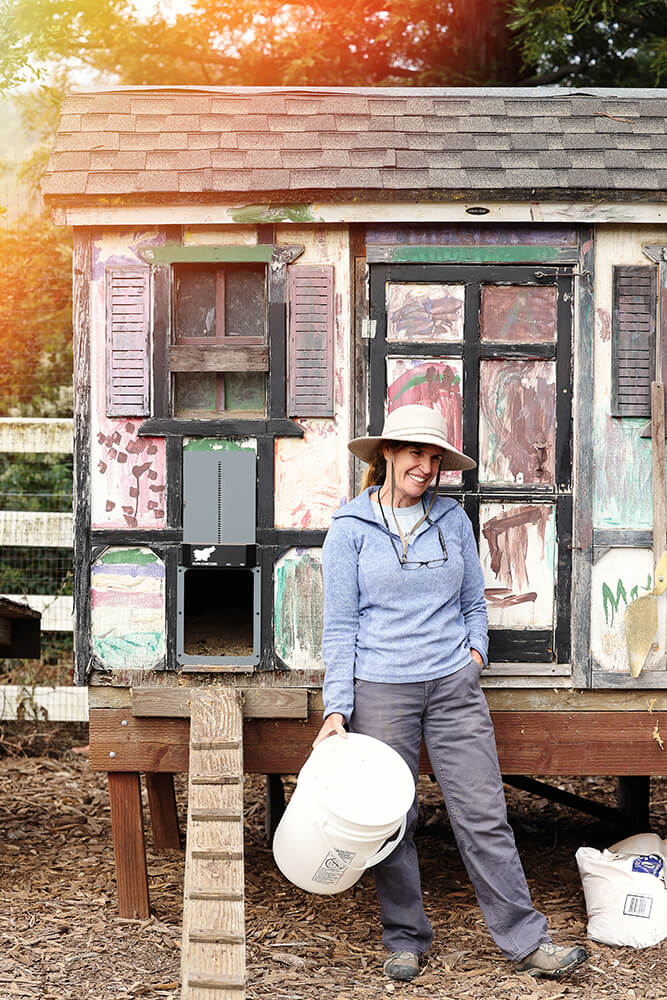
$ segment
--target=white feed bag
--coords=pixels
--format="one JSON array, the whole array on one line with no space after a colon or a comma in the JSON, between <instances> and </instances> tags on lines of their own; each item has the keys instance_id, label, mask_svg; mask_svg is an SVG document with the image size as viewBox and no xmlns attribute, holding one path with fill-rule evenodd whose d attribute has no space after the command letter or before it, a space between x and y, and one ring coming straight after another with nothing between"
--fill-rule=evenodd
<instances>
[{"instance_id":1,"label":"white feed bag","mask_svg":"<svg viewBox=\"0 0 667 1000\"><path fill-rule=\"evenodd\" d=\"M657 944L667 936L667 889L665 881L665 863L667 852L665 843L655 834L641 834L620 842L601 852L593 848L581 847L575 855L582 882L588 917L587 934L591 939L605 944L643 948Z\"/></svg>"}]
</instances>

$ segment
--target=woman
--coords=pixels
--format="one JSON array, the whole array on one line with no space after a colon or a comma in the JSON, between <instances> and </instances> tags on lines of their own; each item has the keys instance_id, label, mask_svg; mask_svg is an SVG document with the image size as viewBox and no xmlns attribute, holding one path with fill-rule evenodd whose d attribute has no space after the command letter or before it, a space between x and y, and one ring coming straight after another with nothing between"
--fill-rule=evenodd
<instances>
[{"instance_id":1,"label":"woman","mask_svg":"<svg viewBox=\"0 0 667 1000\"><path fill-rule=\"evenodd\" d=\"M332 735L346 736L345 728L386 741L403 756L416 781L421 740L425 740L433 770L442 790L453 832L487 924L499 948L523 972L536 976L555 976L580 964L587 956L583 948L558 947L550 941L544 916L533 908L506 811L491 719L478 680L487 661L488 629L482 572L471 523L455 499L437 496L436 486L441 469L470 469L476 464L448 443L442 415L422 405L407 405L394 410L386 419L381 438L356 438L348 445L353 454L369 464L362 494L335 513L323 548L324 604L325 720L314 745ZM393 979L407 981L419 974L419 957L432 943L432 929L424 912L414 834L418 810L415 797L403 840L386 860L374 868L384 930L383 941L390 953L383 970Z\"/></svg>"}]
</instances>

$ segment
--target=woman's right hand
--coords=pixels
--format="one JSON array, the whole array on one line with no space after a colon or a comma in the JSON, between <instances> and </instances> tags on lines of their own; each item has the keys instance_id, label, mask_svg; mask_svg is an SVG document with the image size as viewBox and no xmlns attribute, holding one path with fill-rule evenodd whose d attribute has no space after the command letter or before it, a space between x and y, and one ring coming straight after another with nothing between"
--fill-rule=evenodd
<instances>
[{"instance_id":1,"label":"woman's right hand","mask_svg":"<svg viewBox=\"0 0 667 1000\"><path fill-rule=\"evenodd\" d=\"M330 736L336 734L344 738L348 735L344 727L344 718L342 714L338 713L331 713L325 720L317 736L312 745L314 748L325 739Z\"/></svg>"}]
</instances>

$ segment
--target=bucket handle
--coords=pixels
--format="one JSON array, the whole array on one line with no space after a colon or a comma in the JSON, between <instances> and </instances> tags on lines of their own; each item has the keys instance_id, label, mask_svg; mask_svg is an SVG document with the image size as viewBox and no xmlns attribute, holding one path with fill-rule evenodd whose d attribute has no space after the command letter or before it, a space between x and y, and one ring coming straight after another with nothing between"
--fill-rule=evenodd
<instances>
[{"instance_id":1,"label":"bucket handle","mask_svg":"<svg viewBox=\"0 0 667 1000\"><path fill-rule=\"evenodd\" d=\"M356 871L363 871L385 860L403 838L407 823L407 814L404 815L400 825L395 835L389 840L373 855L361 866L349 865L347 867ZM339 854L339 849L334 846L327 833L327 825L326 821L319 826L323 836L330 850L335 854Z\"/></svg>"}]
</instances>

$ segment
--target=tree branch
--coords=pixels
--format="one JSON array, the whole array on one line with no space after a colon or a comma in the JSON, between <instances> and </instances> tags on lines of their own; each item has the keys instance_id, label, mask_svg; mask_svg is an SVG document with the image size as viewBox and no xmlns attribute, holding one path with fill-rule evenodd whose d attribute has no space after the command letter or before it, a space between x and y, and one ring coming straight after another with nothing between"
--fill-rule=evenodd
<instances>
[{"instance_id":1,"label":"tree branch","mask_svg":"<svg viewBox=\"0 0 667 1000\"><path fill-rule=\"evenodd\" d=\"M546 85L556 83L575 72L581 69L581 65L577 63L570 63L558 69L547 73L546 73L527 78L518 82L516 85L521 87Z\"/></svg>"}]
</instances>

